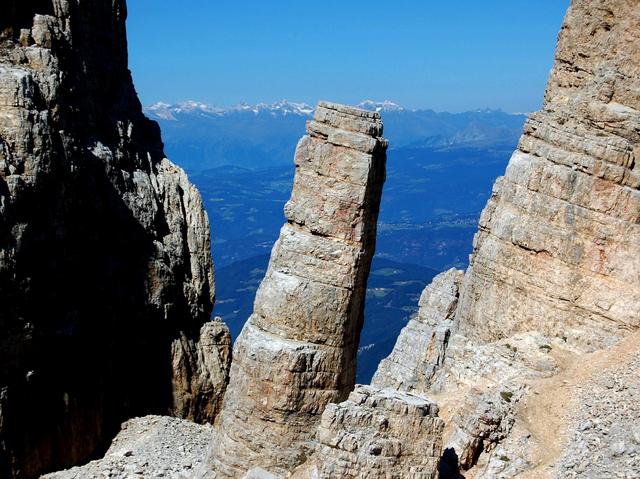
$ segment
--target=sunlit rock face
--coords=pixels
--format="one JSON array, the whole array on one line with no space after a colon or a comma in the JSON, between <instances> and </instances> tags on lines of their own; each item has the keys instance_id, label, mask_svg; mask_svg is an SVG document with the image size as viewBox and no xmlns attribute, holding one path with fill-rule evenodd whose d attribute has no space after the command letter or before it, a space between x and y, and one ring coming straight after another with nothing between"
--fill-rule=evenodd
<instances>
[{"instance_id":1,"label":"sunlit rock face","mask_svg":"<svg viewBox=\"0 0 640 479\"><path fill-rule=\"evenodd\" d=\"M441 475L445 479L458 477L461 469L476 478L511 478L533 469L549 471L549 477L600 477L605 469L607 475L625 477L637 469L635 456L623 464L619 449L593 454L588 447L601 430L592 431L591 420L607 425L608 443L631 444L635 433L621 424L635 424L640 418L637 402L625 400L627 392L638 388L633 376L640 324L640 56L640 9L636 0L573 0L562 28L542 111L531 115L504 177L497 179L492 196L481 217L468 270L464 275L453 270L439 275L422 295L419 314L404 328L392 354L382 362L372 382L376 387L396 389L436 400L445 421ZM583 393L603 384L621 384L615 377L624 378L625 387L613 386L601 397Z\"/></svg>"},{"instance_id":2,"label":"sunlit rock face","mask_svg":"<svg viewBox=\"0 0 640 479\"><path fill-rule=\"evenodd\" d=\"M359 385L349 396L348 400L338 404L330 404L323 414L318 433L318 444L315 455L293 474L293 479L303 479L315 477L320 479L343 478L360 478L383 479L390 478L437 479L442 448L442 435L444 421L438 417L438 406L423 398L389 389L380 390L372 387Z\"/></svg>"},{"instance_id":3,"label":"sunlit rock face","mask_svg":"<svg viewBox=\"0 0 640 479\"><path fill-rule=\"evenodd\" d=\"M542 110L532 115L504 176L497 181L491 199L482 215L457 314L461 333L482 340L495 340L518 332L537 330L587 349L609 345L640 326L640 130L640 10L635 0L585 0L572 2L560 34L555 64L549 80Z\"/></svg>"},{"instance_id":4,"label":"sunlit rock face","mask_svg":"<svg viewBox=\"0 0 640 479\"><path fill-rule=\"evenodd\" d=\"M255 466L280 473L300 464L309 452L321 414L328 403L345 399L354 386L356 366L355 362L362 322L366 284L375 245L376 225L383 183L385 178L386 142L382 137L382 123L378 113L321 102L307 128L309 134L300 140L295 157L296 171L292 197L285 207L287 220L273 249L269 267L256 295L254 310L236 343L229 388L225 397L220 424L220 437L214 447L212 466L219 476L240 477L243 472Z\"/></svg>"},{"instance_id":5,"label":"sunlit rock face","mask_svg":"<svg viewBox=\"0 0 640 479\"><path fill-rule=\"evenodd\" d=\"M223 325L204 326L202 343L199 332L210 316L214 293L208 221L199 195L182 171L164 157L158 126L144 117L128 71L125 26L125 1L71 0L9 0L0 18L0 301L0 477L35 477L42 471L75 463L106 446L126 417L154 412L171 413L201 421L213 421L226 380L230 349L228 333Z\"/></svg>"},{"instance_id":6,"label":"sunlit rock face","mask_svg":"<svg viewBox=\"0 0 640 479\"><path fill-rule=\"evenodd\" d=\"M423 292L420 298L418 312L402 330L391 355L381 361L371 382L373 386L423 395L429 391L434 377L444 361L459 296L459 290L464 274L461 270L452 269L436 276Z\"/></svg>"}]
</instances>

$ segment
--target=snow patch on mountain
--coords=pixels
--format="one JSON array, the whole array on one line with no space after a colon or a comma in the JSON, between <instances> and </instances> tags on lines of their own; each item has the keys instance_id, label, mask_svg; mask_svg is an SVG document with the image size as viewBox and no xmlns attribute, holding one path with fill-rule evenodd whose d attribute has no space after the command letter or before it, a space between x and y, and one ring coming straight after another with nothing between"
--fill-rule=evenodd
<instances>
[{"instance_id":1,"label":"snow patch on mountain","mask_svg":"<svg viewBox=\"0 0 640 479\"><path fill-rule=\"evenodd\" d=\"M372 111L381 112L398 112L406 110L401 106L393 102L388 100L380 101L369 100L365 100L358 104L360 108Z\"/></svg>"},{"instance_id":2,"label":"snow patch on mountain","mask_svg":"<svg viewBox=\"0 0 640 479\"><path fill-rule=\"evenodd\" d=\"M196 101L190 100L174 104L159 102L145 108L145 112L154 119L168 121L179 121L180 115L187 115L191 116L198 115L205 117L215 116L219 117L234 114L250 113L256 115L268 114L274 117L292 115L311 117L314 111L314 107L302 102L293 102L286 100L270 103L260 103L254 104L242 103L229 107L220 107ZM401 112L407 110L398 104L388 100L381 101L365 100L356 105L367 110L381 112Z\"/></svg>"},{"instance_id":3,"label":"snow patch on mountain","mask_svg":"<svg viewBox=\"0 0 640 479\"><path fill-rule=\"evenodd\" d=\"M180 115L200 115L205 117L218 116L223 116L234 114L250 113L256 115L265 114L269 114L273 116L285 116L289 115L310 116L313 114L314 108L304 103L284 100L272 103L260 103L253 105L246 103L242 103L229 107L221 107L191 100L174 104L170 104L163 102L156 103L145 108L145 112L153 118L168 121L178 121Z\"/></svg>"}]
</instances>

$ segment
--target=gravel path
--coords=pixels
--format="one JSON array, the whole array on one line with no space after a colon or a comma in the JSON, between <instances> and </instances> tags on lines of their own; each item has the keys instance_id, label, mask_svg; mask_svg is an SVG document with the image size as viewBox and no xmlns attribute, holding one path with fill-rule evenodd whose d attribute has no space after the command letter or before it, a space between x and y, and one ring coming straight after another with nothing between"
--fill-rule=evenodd
<instances>
[{"instance_id":1,"label":"gravel path","mask_svg":"<svg viewBox=\"0 0 640 479\"><path fill-rule=\"evenodd\" d=\"M579 388L578 410L573 419L574 431L561 460L556 467L555 477L565 479L577 478L584 479L640 479L640 357L637 355L629 360L615 364L590 380Z\"/></svg>"}]
</instances>

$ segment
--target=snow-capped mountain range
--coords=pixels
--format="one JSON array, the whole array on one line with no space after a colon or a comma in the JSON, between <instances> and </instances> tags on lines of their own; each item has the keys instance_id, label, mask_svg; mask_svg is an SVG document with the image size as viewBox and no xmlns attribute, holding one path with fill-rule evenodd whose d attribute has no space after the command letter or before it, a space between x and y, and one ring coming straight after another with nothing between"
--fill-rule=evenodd
<instances>
[{"instance_id":1,"label":"snow-capped mountain range","mask_svg":"<svg viewBox=\"0 0 640 479\"><path fill-rule=\"evenodd\" d=\"M313 116L314 108L306 103L283 100L275 103L241 104L230 107L220 107L196 101L187 101L175 104L160 102L145 108L145 113L161 125L167 155L189 171L198 171L223 165L231 165L249 168L257 168L290 163L298 140L305 133L305 123ZM362 108L383 113L385 135L391 142L391 149L404 148L439 148L487 146L501 144L515 144L521 132L525 116L488 109L459 113L436 112L432 110L411 110L389 100L382 101L366 100L357 105Z\"/></svg>"},{"instance_id":2,"label":"snow-capped mountain range","mask_svg":"<svg viewBox=\"0 0 640 479\"><path fill-rule=\"evenodd\" d=\"M277 116L295 115L308 117L313 114L314 108L306 103L284 100L272 103L260 103L252 105L247 103L242 103L229 107L221 107L192 100L171 104L160 101L145 108L146 114L155 119L167 121L177 121L181 115L222 116L237 113L251 113L255 115L266 114ZM372 111L383 112L398 112L406 110L401 106L389 100L380 101L364 100L356 106Z\"/></svg>"},{"instance_id":3,"label":"snow-capped mountain range","mask_svg":"<svg viewBox=\"0 0 640 479\"><path fill-rule=\"evenodd\" d=\"M365 100L356 105L359 107L367 110L381 112L398 112L405 111L405 108L393 102L388 100L380 101L369 100Z\"/></svg>"},{"instance_id":4,"label":"snow-capped mountain range","mask_svg":"<svg viewBox=\"0 0 640 479\"><path fill-rule=\"evenodd\" d=\"M145 108L145 112L151 117L167 121L177 121L180 115L191 115L198 114L204 116L223 116L235 113L270 114L274 116L279 115L290 115L309 116L313 113L314 108L304 103L291 102L284 100L270 104L264 103L260 103L253 105L243 103L229 107L221 107L191 100L174 104L159 102Z\"/></svg>"}]
</instances>

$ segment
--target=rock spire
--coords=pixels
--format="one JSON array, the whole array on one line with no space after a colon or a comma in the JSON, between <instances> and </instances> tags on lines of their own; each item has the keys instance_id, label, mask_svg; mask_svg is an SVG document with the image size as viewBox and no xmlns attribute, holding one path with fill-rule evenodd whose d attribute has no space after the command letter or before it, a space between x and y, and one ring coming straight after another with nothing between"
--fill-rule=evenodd
<instances>
[{"instance_id":1,"label":"rock spire","mask_svg":"<svg viewBox=\"0 0 640 479\"><path fill-rule=\"evenodd\" d=\"M282 472L304 461L324 409L329 402L346 399L355 382L355 362L363 316L366 283L375 246L376 225L385 171L387 141L382 138L382 123L378 113L329 103L320 103L311 122L307 125L308 135L300 139L295 156L296 171L292 196L284 208L287 220L273 249L269 267L256 295L254 310L236 343L229 387L225 399L220 424L220 437L214 448L213 465L219 476L238 477L242 471L259 466L274 472Z\"/></svg>"}]
</instances>

